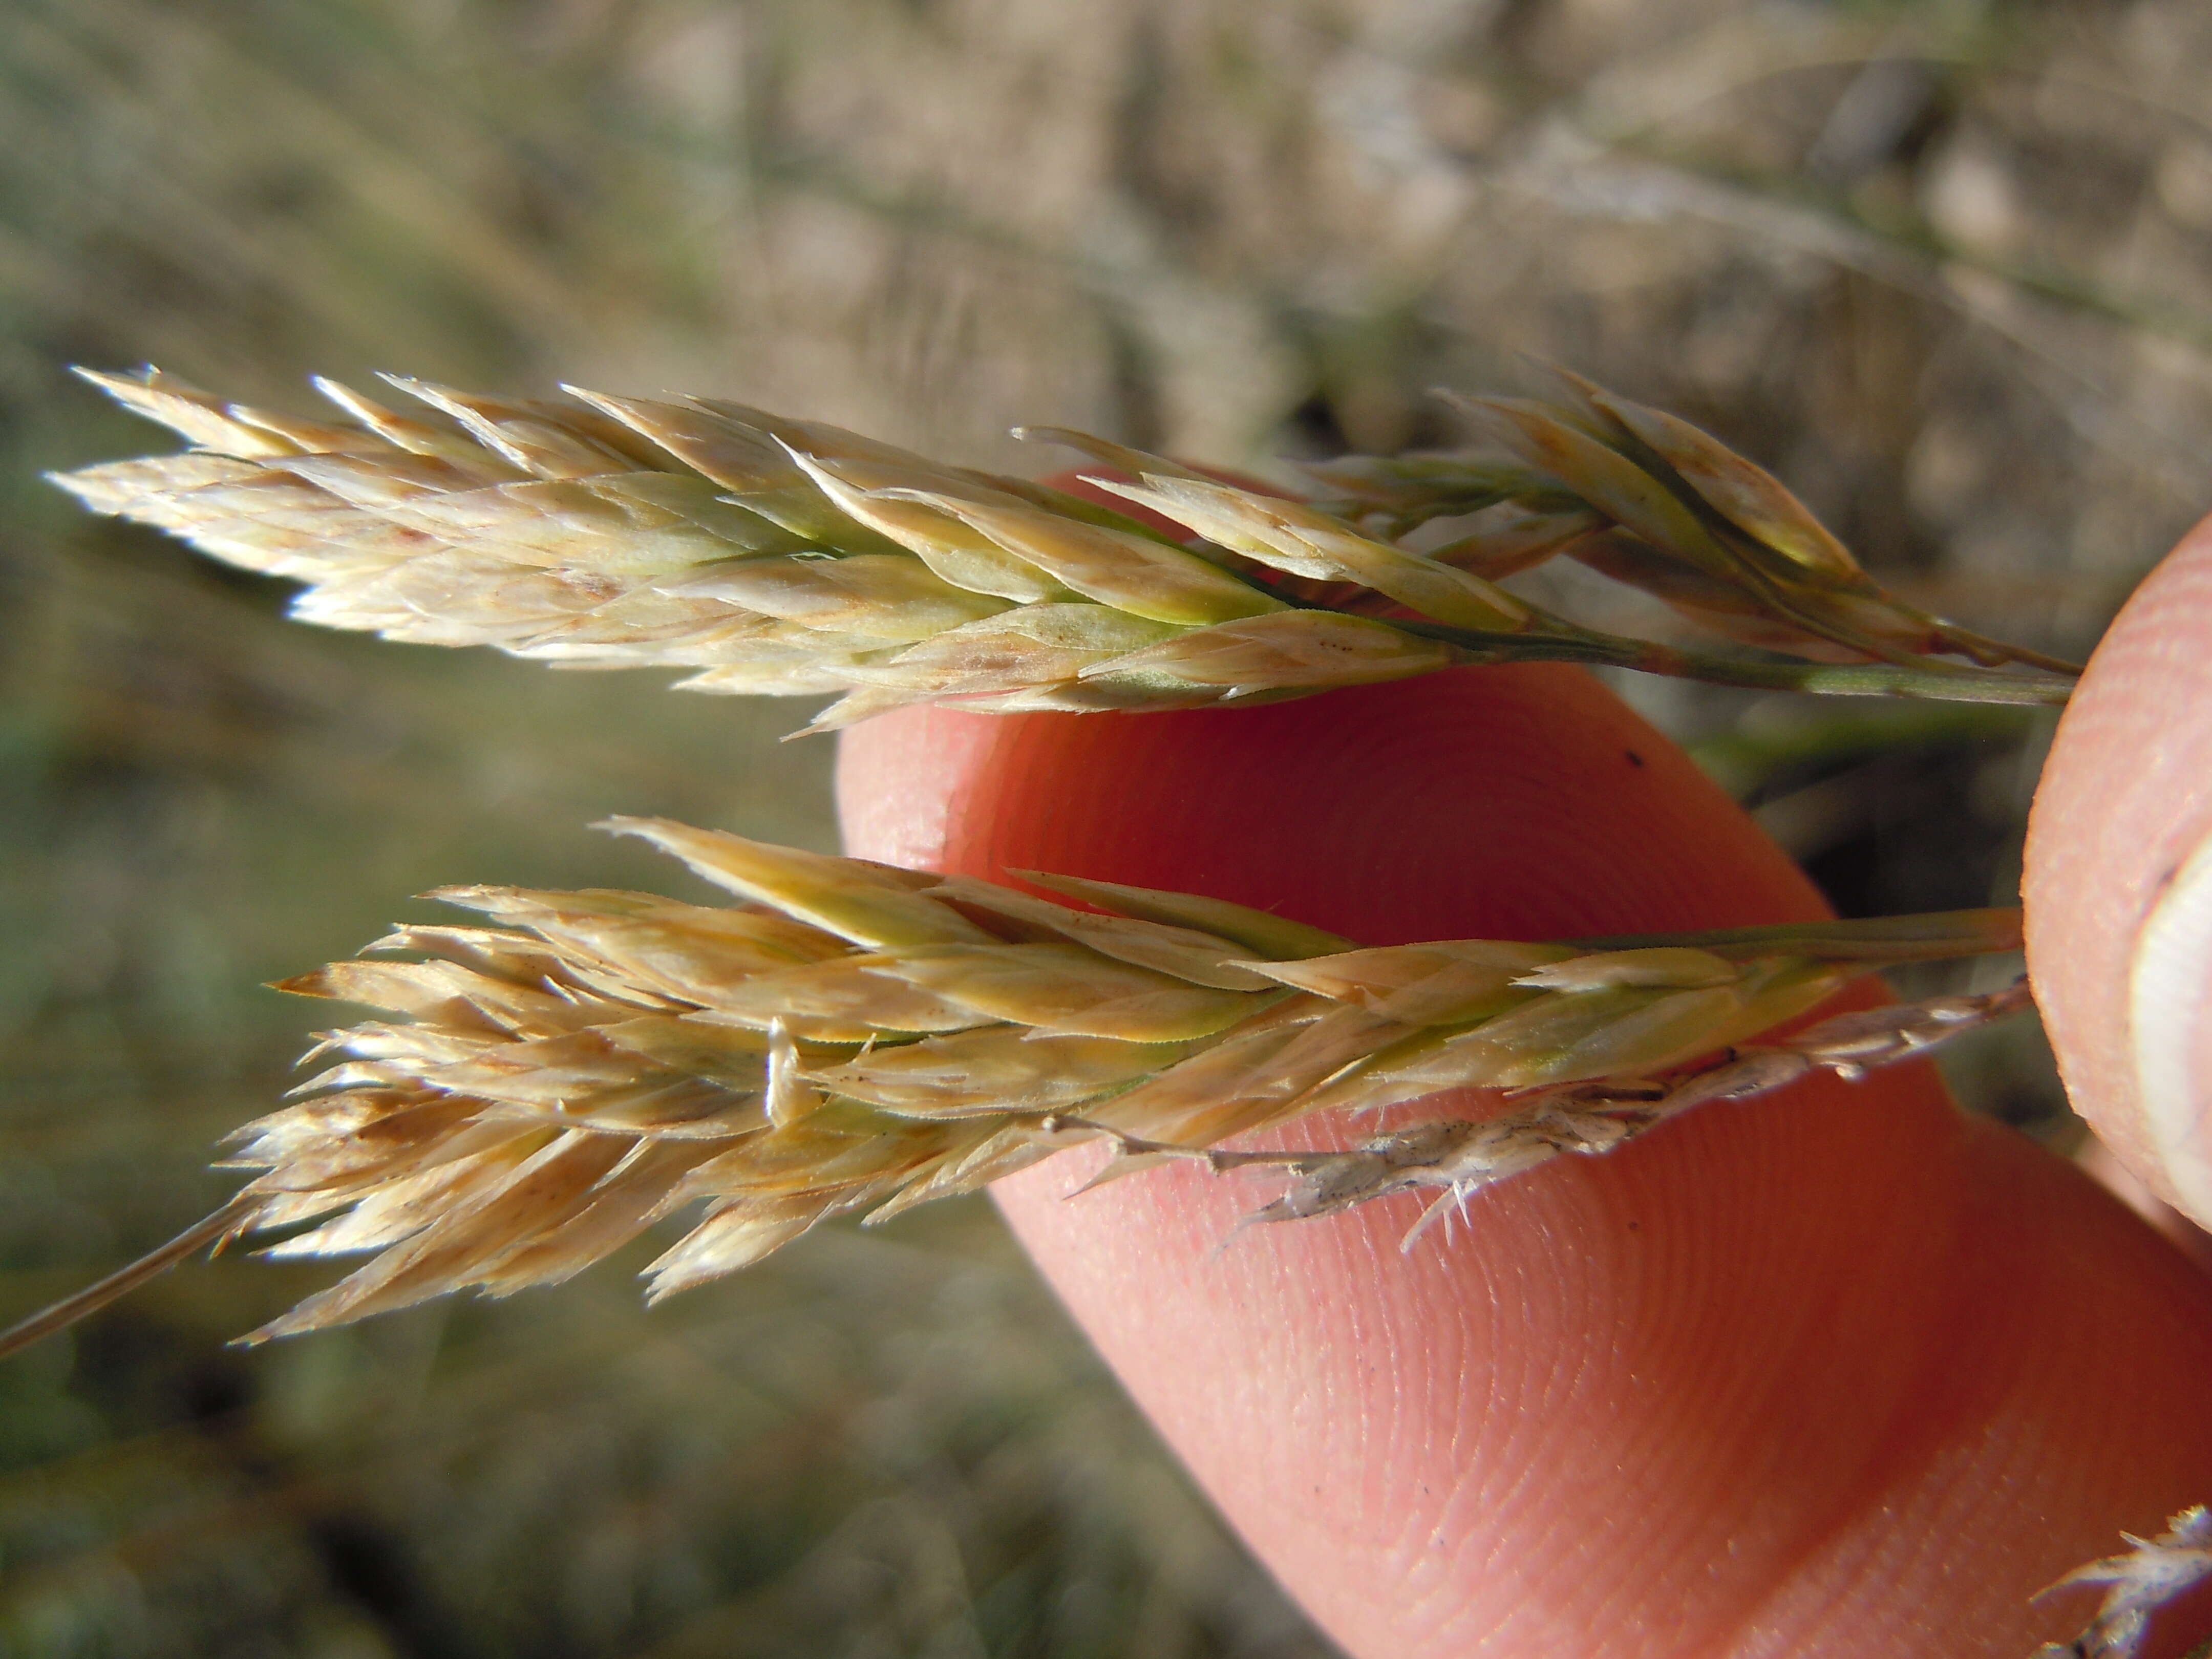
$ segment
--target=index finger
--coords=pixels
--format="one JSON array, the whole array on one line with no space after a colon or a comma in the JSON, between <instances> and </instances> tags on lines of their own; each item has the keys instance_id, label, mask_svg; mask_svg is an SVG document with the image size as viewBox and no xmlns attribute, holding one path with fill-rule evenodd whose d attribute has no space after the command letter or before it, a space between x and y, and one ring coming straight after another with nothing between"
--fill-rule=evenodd
<instances>
[{"instance_id":1,"label":"index finger","mask_svg":"<svg viewBox=\"0 0 2212 1659\"><path fill-rule=\"evenodd\" d=\"M1909 1068L1856 1087L1829 1082L1693 1115L1614 1158L1556 1164L1475 1202L1465 1229L1402 1258L1398 1204L1222 1240L1254 1196L1188 1170L1149 1175L1066 1204L1074 1177L1058 1160L1010 1186L1007 1214L1077 1318L1227 1515L1320 1623L1356 1654L2020 1652L2067 1626L2071 1608L2029 1606L2041 1583L2212 1487L2212 1426L2200 1400L2212 1363L2212 1289L2160 1240L2075 1173L2002 1130L1960 1119L1925 1072ZM1577 672L1545 667L1467 671L1257 709L1137 716L895 715L848 733L840 789L853 851L988 877L1028 867L1218 894L1377 943L1450 936L1535 937L1782 921L1819 914L1803 877L1663 738Z\"/></svg>"}]
</instances>

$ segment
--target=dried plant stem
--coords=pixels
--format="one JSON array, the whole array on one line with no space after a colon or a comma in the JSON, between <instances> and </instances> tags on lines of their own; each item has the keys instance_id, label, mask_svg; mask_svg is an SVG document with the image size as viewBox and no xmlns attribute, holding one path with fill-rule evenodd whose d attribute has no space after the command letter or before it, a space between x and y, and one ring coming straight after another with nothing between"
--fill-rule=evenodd
<instances>
[{"instance_id":1,"label":"dried plant stem","mask_svg":"<svg viewBox=\"0 0 2212 1659\"><path fill-rule=\"evenodd\" d=\"M190 1226L166 1243L88 1286L0 1332L0 1360L75 1324L128 1295L204 1248L216 1249L251 1227L261 1204L254 1195L242 1192L222 1207Z\"/></svg>"}]
</instances>

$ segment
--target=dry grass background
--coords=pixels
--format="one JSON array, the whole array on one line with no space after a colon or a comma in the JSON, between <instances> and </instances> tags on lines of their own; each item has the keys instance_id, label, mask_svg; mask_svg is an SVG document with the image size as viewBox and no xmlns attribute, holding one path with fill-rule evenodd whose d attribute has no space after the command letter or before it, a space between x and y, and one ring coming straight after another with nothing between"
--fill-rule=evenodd
<instances>
[{"instance_id":1,"label":"dry grass background","mask_svg":"<svg viewBox=\"0 0 2212 1659\"><path fill-rule=\"evenodd\" d=\"M662 884L654 861L580 829L607 811L654 813L827 848L827 745L775 744L805 711L293 629L275 589L75 512L37 473L141 448L150 434L64 379L63 364L147 360L254 399L304 406L304 375L393 368L489 389L703 390L822 416L987 465L1036 466L1000 434L1012 420L1068 422L1219 463L1444 438L1425 386L1495 385L1529 349L1704 422L1787 477L1893 586L1985 629L2075 652L2212 493L2212 19L2192 2L1751 5L1724 0L4 0L0 34L0 1312L26 1308L175 1230L226 1190L199 1168L211 1139L281 1090L311 1013L255 986L350 951L440 882ZM509 1304L433 1308L244 1355L220 1346L317 1282L313 1269L197 1265L76 1335L0 1369L0 1653L30 1655L1296 1655L1327 1650L1209 1516L976 1204L863 1235L838 1230L648 1316L620 1271ZM2013 711L1801 704L1671 684L1637 688L1856 914L2008 897L2045 723ZM2017 1034L1960 1062L1977 1103L2063 1136L2048 1060Z\"/></svg>"}]
</instances>

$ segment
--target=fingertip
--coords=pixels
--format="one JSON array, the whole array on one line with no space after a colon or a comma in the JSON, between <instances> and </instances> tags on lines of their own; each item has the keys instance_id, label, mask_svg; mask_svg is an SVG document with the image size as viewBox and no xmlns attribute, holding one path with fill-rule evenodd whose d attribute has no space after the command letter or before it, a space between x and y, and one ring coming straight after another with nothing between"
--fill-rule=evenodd
<instances>
[{"instance_id":1,"label":"fingertip","mask_svg":"<svg viewBox=\"0 0 2212 1659\"><path fill-rule=\"evenodd\" d=\"M1200 892L1268 909L1376 945L1455 936L1536 938L1809 919L1826 914L1820 895L1680 750L1578 670L1539 665L1465 670L1263 707L1140 714L994 716L914 709L862 724L842 736L837 786L849 844L878 856L1000 877L1011 867L1054 871Z\"/></svg>"},{"instance_id":2,"label":"fingertip","mask_svg":"<svg viewBox=\"0 0 2212 1659\"><path fill-rule=\"evenodd\" d=\"M2203 1225L2212 1226L2212 520L2192 531L2130 599L2094 653L2058 728L2031 814L2023 881L2030 971L2070 1098L2124 1164L2159 1196Z\"/></svg>"},{"instance_id":3,"label":"fingertip","mask_svg":"<svg viewBox=\"0 0 2212 1659\"><path fill-rule=\"evenodd\" d=\"M883 714L838 732L834 786L837 817L848 852L909 868L949 870L945 852L956 827L972 813L994 808L965 788L949 788L948 780L970 778L984 771L991 746L1012 729L1005 717L964 713L927 704Z\"/></svg>"}]
</instances>

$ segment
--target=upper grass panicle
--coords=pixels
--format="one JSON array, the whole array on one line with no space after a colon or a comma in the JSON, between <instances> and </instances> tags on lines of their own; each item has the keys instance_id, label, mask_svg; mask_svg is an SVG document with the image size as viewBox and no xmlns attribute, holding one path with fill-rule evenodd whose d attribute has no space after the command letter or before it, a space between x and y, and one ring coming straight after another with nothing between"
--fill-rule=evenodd
<instances>
[{"instance_id":1,"label":"upper grass panicle","mask_svg":"<svg viewBox=\"0 0 2212 1659\"><path fill-rule=\"evenodd\" d=\"M1192 532L1180 542L1133 517L1032 482L946 465L836 428L714 399L652 400L570 390L571 401L495 398L394 377L419 412L403 414L333 381L316 382L347 421L303 421L222 401L155 370L86 378L191 442L185 453L108 463L56 478L89 507L173 532L219 559L307 584L294 605L301 618L419 642L485 645L562 665L680 666L687 688L724 692L842 696L814 722L819 730L918 702L992 711L1174 708L1289 697L1469 664L1535 659L1601 663L1747 686L2011 702L2063 701L2068 668L1900 609L1771 480L1679 422L1590 391L1580 413L1495 402L1481 409L1543 471L1431 459L1343 464L1328 472L1335 496L1310 503L1261 494L1088 435L1042 428L1133 475L1097 482ZM1741 639L1796 654L1702 654L1583 629L1501 588L1492 578L1562 551L1648 587ZM1509 501L1519 515L1427 553L1395 539L1428 516Z\"/></svg>"}]
</instances>

